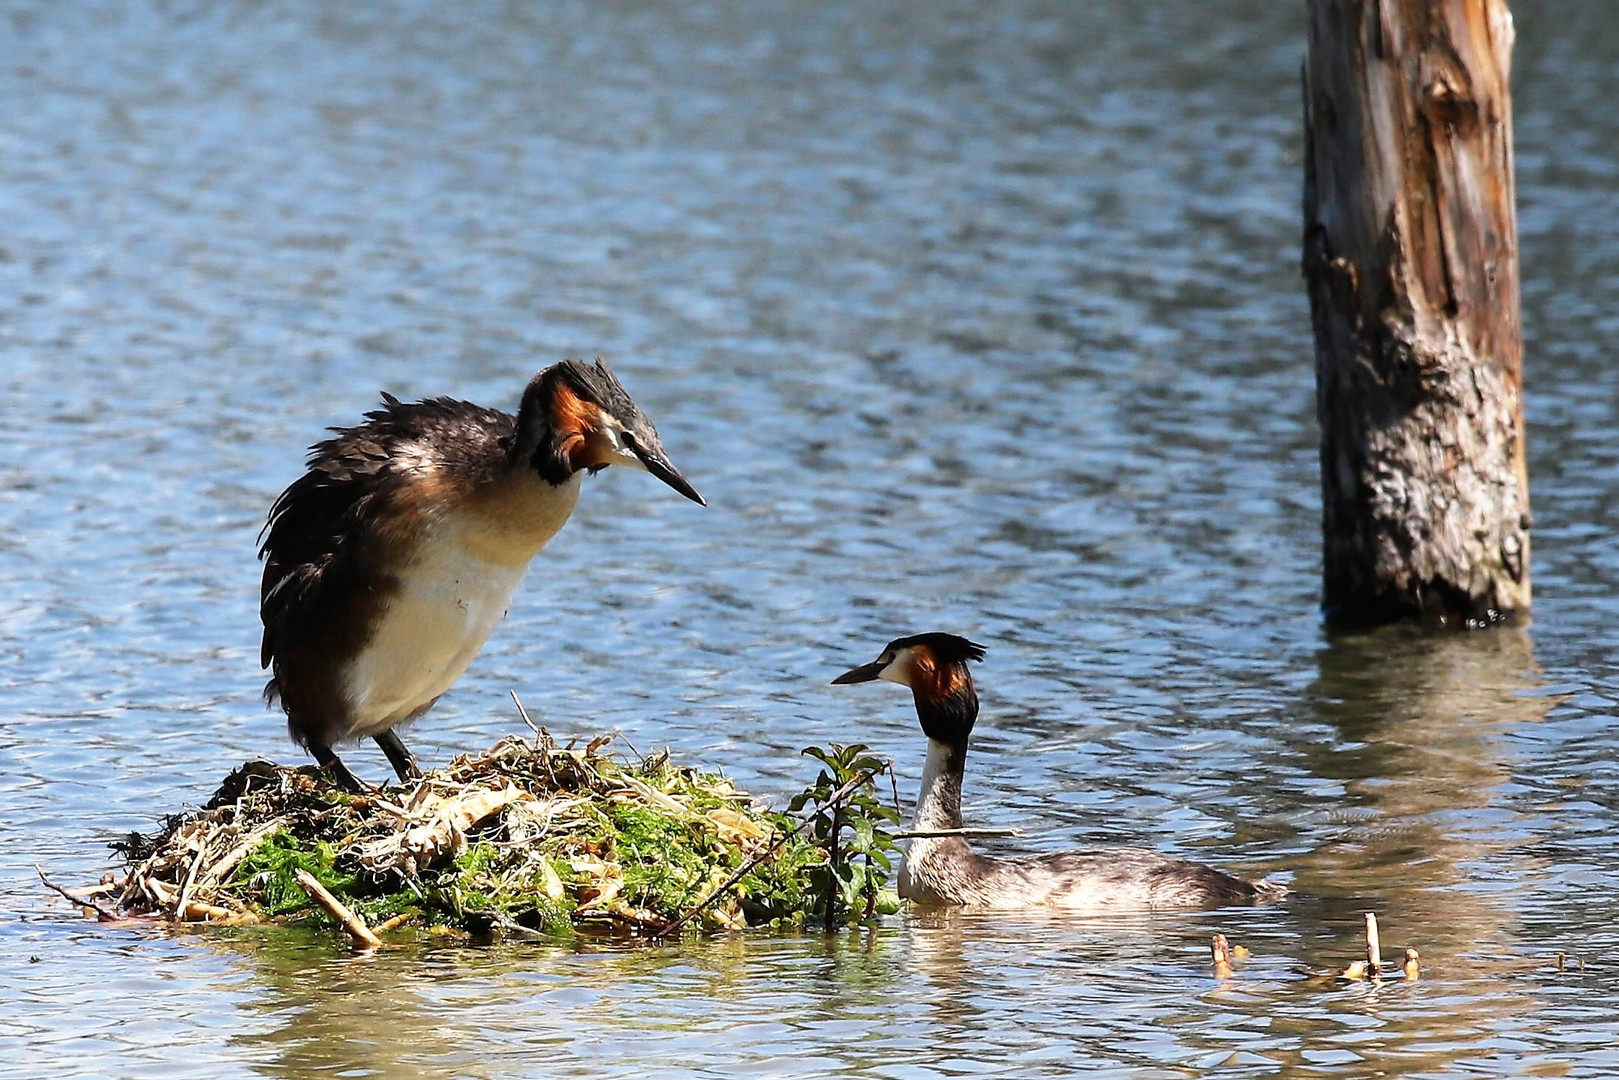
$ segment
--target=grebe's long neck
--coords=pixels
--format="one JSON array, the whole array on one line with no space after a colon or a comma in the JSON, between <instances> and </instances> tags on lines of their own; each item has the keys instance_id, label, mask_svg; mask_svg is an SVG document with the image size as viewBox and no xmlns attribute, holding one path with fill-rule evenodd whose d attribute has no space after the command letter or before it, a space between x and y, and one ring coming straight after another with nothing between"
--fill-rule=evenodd
<instances>
[{"instance_id":1,"label":"grebe's long neck","mask_svg":"<svg viewBox=\"0 0 1619 1080\"><path fill-rule=\"evenodd\" d=\"M961 812L961 790L966 752L965 745L957 746L930 738L921 785L921 790L911 828L918 830L961 828L963 824Z\"/></svg>"},{"instance_id":2,"label":"grebe's long neck","mask_svg":"<svg viewBox=\"0 0 1619 1080\"><path fill-rule=\"evenodd\" d=\"M970 733L978 714L979 705L974 686L965 666L961 664L944 667L928 673L931 677L913 682L913 696L921 726L928 739L928 750L914 825L918 829L952 829L962 827L961 807L961 788Z\"/></svg>"},{"instance_id":3,"label":"grebe's long neck","mask_svg":"<svg viewBox=\"0 0 1619 1080\"><path fill-rule=\"evenodd\" d=\"M908 648L899 649L899 679L911 687L920 725L929 742L912 829L919 831L962 829L961 792L970 734L978 714L979 701L964 659L952 662L939 656L934 647L942 642L918 639ZM897 879L900 897L923 903L962 903L962 875L976 866L970 847L962 836L911 838ZM963 641L969 652L977 647Z\"/></svg>"}]
</instances>

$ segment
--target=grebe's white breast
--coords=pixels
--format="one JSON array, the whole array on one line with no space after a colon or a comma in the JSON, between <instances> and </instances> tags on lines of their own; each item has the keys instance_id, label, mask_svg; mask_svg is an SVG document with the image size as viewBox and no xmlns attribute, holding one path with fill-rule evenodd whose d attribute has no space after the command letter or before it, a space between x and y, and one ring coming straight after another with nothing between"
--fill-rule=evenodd
<instances>
[{"instance_id":1,"label":"grebe's white breast","mask_svg":"<svg viewBox=\"0 0 1619 1080\"><path fill-rule=\"evenodd\" d=\"M346 736L353 738L377 734L423 711L461 676L505 614L534 556L565 523L577 500L580 482L577 474L562 485L550 486L536 476L521 479L518 493L505 492L499 514L461 507L430 517L412 554L396 573L398 587L386 603L366 646L350 665L344 681L352 722Z\"/></svg>"}]
</instances>

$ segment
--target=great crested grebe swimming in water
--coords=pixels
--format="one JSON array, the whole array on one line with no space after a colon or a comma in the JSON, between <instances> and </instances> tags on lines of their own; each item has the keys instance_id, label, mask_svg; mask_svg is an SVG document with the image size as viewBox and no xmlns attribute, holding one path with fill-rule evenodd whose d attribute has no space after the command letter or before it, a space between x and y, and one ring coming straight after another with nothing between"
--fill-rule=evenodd
<instances>
[{"instance_id":1,"label":"great crested grebe swimming in water","mask_svg":"<svg viewBox=\"0 0 1619 1080\"><path fill-rule=\"evenodd\" d=\"M601 359L592 366L570 359L535 374L525 389L516 415L444 397L406 404L384 393L384 406L311 448L306 472L282 493L270 509L263 546L261 665L273 668L264 696L287 712L289 734L346 788L364 788L332 750L333 743L372 736L403 781L421 774L393 728L425 713L465 670L505 611L531 560L566 522L578 498L582 473L617 464L648 472L700 505L705 501L670 461L654 428Z\"/></svg>"},{"instance_id":2,"label":"great crested grebe swimming in water","mask_svg":"<svg viewBox=\"0 0 1619 1080\"><path fill-rule=\"evenodd\" d=\"M911 838L899 875L898 895L915 903L1005 910L1041 906L1069 909L1140 909L1205 906L1254 902L1282 897L1288 890L1268 881L1249 881L1185 860L1137 848L1091 849L1004 859L975 854L963 837ZM892 640L875 661L850 670L832 681L838 685L885 679L911 688L920 725L928 738L928 751L913 830L962 829L961 788L970 733L979 713L979 702L967 662L983 659L985 648L957 635L935 632Z\"/></svg>"}]
</instances>

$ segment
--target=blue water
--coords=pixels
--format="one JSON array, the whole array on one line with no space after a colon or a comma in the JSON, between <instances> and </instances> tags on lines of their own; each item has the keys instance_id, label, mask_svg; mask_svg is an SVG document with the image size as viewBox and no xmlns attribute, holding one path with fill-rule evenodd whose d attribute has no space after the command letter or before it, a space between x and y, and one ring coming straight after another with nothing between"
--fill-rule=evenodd
<instances>
[{"instance_id":1,"label":"blue water","mask_svg":"<svg viewBox=\"0 0 1619 1080\"><path fill-rule=\"evenodd\" d=\"M1619 1070L1615 712L1619 378L1605 348L1619 330L1619 122L1609 104L1619 19L1599 0L1519 5L1514 73L1534 535L1535 620L1526 629L1434 639L1399 631L1329 641L1321 627L1312 344L1299 264L1301 5L1268 2L600 5L52 4L16 0L0 19L0 601L0 1077L859 1075L1124 1075L1609 1075ZM647 951L517 947L418 949L353 960L337 941L107 926L80 919L38 886L33 864L76 885L115 865L105 843L207 795L244 758L301 759L259 699L256 530L323 427L353 422L383 391L512 406L529 373L564 356L608 355L709 509L636 474L597 476L473 668L409 737L429 764L521 729L508 688L559 736L618 731L780 800L812 779L801 746L859 739L895 757L907 798L920 771L921 739L903 691L825 684L899 633L948 628L989 644L966 805L975 824L1028 828L1022 849L1128 841L1291 882L1298 895L1280 907L1119 920L896 917L862 935L715 940ZM1364 909L1379 912L1386 949L1422 949L1416 984L1310 983L1299 974L1355 958ZM1232 980L1215 980L1205 950L1216 929L1254 951ZM367 747L350 764L379 780L387 764Z\"/></svg>"}]
</instances>

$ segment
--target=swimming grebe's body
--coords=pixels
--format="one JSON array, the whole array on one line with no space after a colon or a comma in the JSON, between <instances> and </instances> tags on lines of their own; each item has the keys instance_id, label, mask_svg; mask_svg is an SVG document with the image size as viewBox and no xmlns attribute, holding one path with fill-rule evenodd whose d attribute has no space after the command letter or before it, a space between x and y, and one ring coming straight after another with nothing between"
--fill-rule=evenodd
<instances>
[{"instance_id":1,"label":"swimming grebe's body","mask_svg":"<svg viewBox=\"0 0 1619 1080\"><path fill-rule=\"evenodd\" d=\"M1091 849L1005 859L976 854L963 837L911 838L899 875L898 895L915 903L1005 910L1041 906L1078 910L1131 909L1208 906L1259 901L1284 896L1285 888L1266 881L1247 881L1192 862L1134 848ZM970 733L980 707L967 662L983 659L984 648L954 634L929 633L892 641L877 660L840 675L833 683L842 684L884 679L910 687L929 747L912 831L962 829L961 788Z\"/></svg>"},{"instance_id":2,"label":"swimming grebe's body","mask_svg":"<svg viewBox=\"0 0 1619 1080\"><path fill-rule=\"evenodd\" d=\"M282 492L270 511L263 547L261 663L273 669L265 698L286 710L290 735L349 788L361 786L332 750L333 744L370 736L384 749L402 781L420 773L393 729L422 715L461 675L503 615L531 560L566 522L578 499L582 472L616 464L648 471L694 501L704 501L668 459L655 430L600 359L594 366L568 360L538 373L527 386L516 415L442 397L406 405L391 396L362 423L312 447L306 473Z\"/></svg>"}]
</instances>

